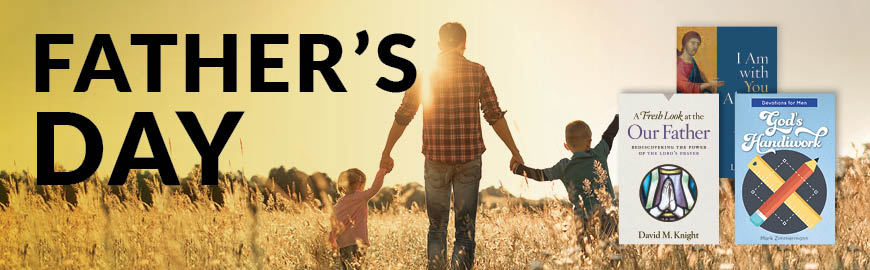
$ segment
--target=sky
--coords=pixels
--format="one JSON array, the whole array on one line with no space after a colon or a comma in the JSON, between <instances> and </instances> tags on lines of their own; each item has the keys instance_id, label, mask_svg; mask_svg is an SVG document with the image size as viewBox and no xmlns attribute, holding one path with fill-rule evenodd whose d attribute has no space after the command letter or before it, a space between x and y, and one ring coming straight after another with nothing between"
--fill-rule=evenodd
<instances>
[{"instance_id":1,"label":"sky","mask_svg":"<svg viewBox=\"0 0 870 270\"><path fill-rule=\"evenodd\" d=\"M6 1L0 4L0 30L3 35L0 70L0 130L0 169L36 171L36 112L67 111L85 115L99 128L105 148L98 175L109 176L134 112L154 112L178 175L184 177L200 158L174 111L194 111L210 139L225 111L246 112L220 156L220 170L244 170L247 175L267 175L270 168L281 166L298 168L309 173L320 171L334 177L347 168L359 168L371 176L375 174L386 137L402 95L379 90L374 84L381 75L396 81L402 74L378 61L376 43L390 33L405 33L417 39L412 48L393 48L393 52L412 61L426 75L437 54L437 28L445 22L460 21L468 30L466 57L485 66L527 166L548 167L570 154L562 147L564 124L579 119L588 122L596 139L616 113L617 95L623 91L672 92L675 87L674 45L676 26L748 26L767 25L778 26L778 92L837 92L838 155L854 155L851 143L870 142L870 131L864 119L864 105L870 98L862 73L870 66L870 26L864 18L870 2L767 1L695 2L691 6L675 1L625 3L612 1L550 1L533 5L520 1L492 1L468 3L461 1L420 2L414 1L277 1L273 2L199 1L96 1L92 2ZM340 39L344 54L335 68L348 93L331 93L319 74L315 74L313 93L299 93L299 34L328 34ZM238 34L238 93L223 93L220 69L202 69L200 93L184 92L184 34L200 34L202 57L220 57L222 34ZM502 185L514 194L530 198L567 196L560 183L528 183L507 171L510 154L489 126L483 123L484 140L488 149L484 155L482 187ZM120 94L111 80L95 80L87 93L72 92L94 34L110 33L133 91ZM283 58L283 68L266 70L267 81L289 81L289 93L250 93L250 33L289 33L289 45L267 45L266 56ZM397 166L386 179L386 185L422 182L421 111L392 151ZM70 70L51 70L51 92L35 93L35 38L35 34L74 33L73 45L51 45L51 58L70 58ZM162 51L162 93L146 92L145 46L130 46L130 34L161 33L178 34L178 46L165 46ZM69 169L80 165L85 142L72 127L56 127L56 162ZM354 54L356 32L366 29L372 42L362 55ZM618 162L610 162L611 177L618 186ZM144 137L137 156L150 156ZM315 59L325 58L325 49L315 48ZM97 69L108 68L104 57L100 57ZM615 148L609 160L618 160Z\"/></svg>"}]
</instances>

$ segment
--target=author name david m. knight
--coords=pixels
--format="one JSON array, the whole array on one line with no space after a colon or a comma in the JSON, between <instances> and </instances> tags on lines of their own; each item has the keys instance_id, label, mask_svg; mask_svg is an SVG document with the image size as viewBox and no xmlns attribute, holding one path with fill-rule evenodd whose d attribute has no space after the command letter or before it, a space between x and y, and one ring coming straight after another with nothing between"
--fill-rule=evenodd
<instances>
[{"instance_id":1,"label":"author name david m. knight","mask_svg":"<svg viewBox=\"0 0 870 270\"><path fill-rule=\"evenodd\" d=\"M678 231L658 231L650 232L638 231L638 238L643 239L685 239L688 241L699 238L699 234L693 231L684 232Z\"/></svg>"}]
</instances>

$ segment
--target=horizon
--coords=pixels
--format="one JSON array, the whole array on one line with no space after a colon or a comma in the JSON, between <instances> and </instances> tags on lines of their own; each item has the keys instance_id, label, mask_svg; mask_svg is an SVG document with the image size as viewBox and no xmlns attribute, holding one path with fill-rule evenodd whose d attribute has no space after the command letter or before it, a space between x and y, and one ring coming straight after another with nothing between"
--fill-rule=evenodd
<instances>
[{"instance_id":1,"label":"horizon","mask_svg":"<svg viewBox=\"0 0 870 270\"><path fill-rule=\"evenodd\" d=\"M224 112L243 109L245 113L222 153L218 169L263 173L283 164L334 175L349 168L359 168L370 176L376 172L382 148L402 95L384 92L373 84L381 76L396 80L401 73L379 62L372 46L360 56L351 53L357 31L367 30L374 43L389 33L405 33L417 39L412 49L395 47L394 53L410 60L427 75L437 53L437 28L445 22L460 21L468 30L466 57L486 67L515 140L527 166L545 168L568 156L562 146L565 123L579 119L589 123L595 144L614 113L620 91L675 92L673 59L677 26L718 22L722 25L767 25L778 21L778 93L837 92L837 155L854 154L851 145L870 142L870 127L863 125L863 101L870 98L860 77L848 75L870 63L864 44L870 43L870 35L852 35L855 29L840 25L865 26L860 8L843 10L835 6L812 7L816 12L837 14L836 19L818 22L796 13L778 12L777 3L755 3L759 7L738 13L699 14L690 6L663 6L657 3L636 3L637 9L627 9L616 3L544 3L536 6L545 12L529 13L527 3L394 3L390 8L408 12L385 14L368 3L352 3L328 10L315 3L250 4L241 6L225 3L171 2L172 9L162 9L154 2L89 7L69 2L53 3L57 8L48 11L40 7L41 1L9 3L2 19L9 40L1 56L9 62L0 69L9 79L0 81L0 100L16 100L6 104L0 124L6 130L0 137L0 168L35 170L35 119L37 111L69 111L84 115L97 125L104 141L104 153L97 175L109 175L134 112L153 111L177 173L184 176L201 159L174 112L194 111L210 140ZM222 93L222 72L214 67L201 69L201 93L184 93L184 40L162 50L162 93L146 93L145 47L130 45L130 33L200 33L202 57L221 56L221 33L237 33L238 92ZM345 54L335 68L349 92L331 93L319 73L314 76L314 93L298 92L298 33L325 33L341 40ZM511 193L530 198L567 196L561 184L526 181L507 170L510 154L486 123L481 125L487 150L483 155L483 175L481 186L503 185ZM133 92L118 93L112 80L94 80L88 92L71 92L95 32L111 34ZM266 46L266 57L282 57L286 67L266 70L266 81L289 81L289 93L250 93L249 33L289 33L290 44ZM424 184L420 110L392 151L397 166L384 182L388 185L413 181ZM33 38L36 33L75 33L73 45L52 45L51 58L69 58L70 70L51 70L51 93L34 92ZM56 128L56 162L70 168L80 164L84 147L81 135L72 127L60 126ZM619 182L616 142L608 163L614 186ZM496 4L501 13L483 18L473 11L492 9ZM206 7L213 16L190 19L187 15ZM136 156L151 156L146 144L140 141ZM823 59L837 64L820 67L811 59ZM332 16L354 17L322 23L321 18ZM106 57L100 57L96 69L107 69ZM325 49L317 47L314 52L316 60L325 56ZM645 18L650 23L639 26L631 22ZM252 18L237 15L259 13L265 16ZM849 36L848 42L829 42ZM56 24L58 20L76 23Z\"/></svg>"}]
</instances>

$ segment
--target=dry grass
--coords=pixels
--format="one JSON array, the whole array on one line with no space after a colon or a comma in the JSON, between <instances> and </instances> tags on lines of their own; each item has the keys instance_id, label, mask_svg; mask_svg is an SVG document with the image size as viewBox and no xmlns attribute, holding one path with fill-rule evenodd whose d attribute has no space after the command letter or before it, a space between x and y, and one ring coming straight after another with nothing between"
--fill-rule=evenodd
<instances>
[{"instance_id":1,"label":"dry grass","mask_svg":"<svg viewBox=\"0 0 870 270\"><path fill-rule=\"evenodd\" d=\"M307 203L294 203L282 198L263 198L260 192L249 192L247 184L222 181L221 186L227 191L223 208L208 200L191 200L186 196L153 182L149 186L155 191L153 207L143 203L132 187L115 196L97 179L74 185L79 203L74 206L64 201L61 187L51 187L42 195L36 195L33 179L22 182L2 180L11 191L9 205L0 212L0 269L221 269L230 268L253 269L326 269L334 267L332 254L326 242L329 226L328 214ZM481 208L478 215L476 269L594 269L611 268L634 269L841 269L870 269L867 238L870 227L866 210L870 205L870 188L867 184L870 155L866 152L850 159L837 188L837 244L833 246L784 246L762 245L737 246L733 244L733 195L727 181L720 181L720 245L679 246L675 245L620 246L616 235L605 233L615 228L605 226L597 219L587 224L574 224L570 208L554 203L541 210L527 210L514 205L492 209ZM425 269L425 246L428 220L424 212L394 207L387 212L370 214L369 233L373 245L366 250L365 260L368 269ZM208 188L199 187L192 192L201 193L197 198L207 198ZM616 207L608 206L607 215L617 216ZM447 242L452 242L452 223Z\"/></svg>"}]
</instances>

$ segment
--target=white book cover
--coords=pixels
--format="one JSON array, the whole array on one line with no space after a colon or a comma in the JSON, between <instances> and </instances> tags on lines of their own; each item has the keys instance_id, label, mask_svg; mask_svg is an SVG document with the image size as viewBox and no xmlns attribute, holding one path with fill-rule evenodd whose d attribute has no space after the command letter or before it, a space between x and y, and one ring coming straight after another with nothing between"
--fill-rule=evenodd
<instances>
[{"instance_id":1,"label":"white book cover","mask_svg":"<svg viewBox=\"0 0 870 270\"><path fill-rule=\"evenodd\" d=\"M621 244L719 244L719 110L717 95L645 93L624 93L619 96L620 131L618 136L619 154L619 238Z\"/></svg>"}]
</instances>

